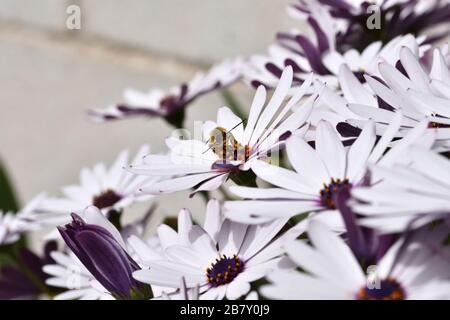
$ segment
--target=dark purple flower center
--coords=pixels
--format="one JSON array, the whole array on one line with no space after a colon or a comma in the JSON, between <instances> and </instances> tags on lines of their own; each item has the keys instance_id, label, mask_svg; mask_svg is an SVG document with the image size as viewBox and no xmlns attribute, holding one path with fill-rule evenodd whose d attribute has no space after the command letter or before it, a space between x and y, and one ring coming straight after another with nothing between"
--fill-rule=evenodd
<instances>
[{"instance_id":1,"label":"dark purple flower center","mask_svg":"<svg viewBox=\"0 0 450 320\"><path fill-rule=\"evenodd\" d=\"M163 109L167 109L170 110L175 105L176 101L176 97L172 95L169 95L165 97L160 101L160 105Z\"/></svg>"},{"instance_id":2,"label":"dark purple flower center","mask_svg":"<svg viewBox=\"0 0 450 320\"><path fill-rule=\"evenodd\" d=\"M112 190L108 189L97 196L94 196L93 201L93 205L100 209L111 207L122 199L122 197Z\"/></svg>"},{"instance_id":3,"label":"dark purple flower center","mask_svg":"<svg viewBox=\"0 0 450 320\"><path fill-rule=\"evenodd\" d=\"M397 281L393 279L388 279L386 280L382 280L379 284L379 286L374 286L374 288L370 288L366 287L361 288L357 294L357 299L360 300L403 300L406 298L405 291Z\"/></svg>"},{"instance_id":4,"label":"dark purple flower center","mask_svg":"<svg viewBox=\"0 0 450 320\"><path fill-rule=\"evenodd\" d=\"M206 270L206 274L209 284L213 287L217 287L232 282L244 269L244 262L240 258L235 255L232 257L228 257L224 255L219 258L215 262L211 264L211 267Z\"/></svg>"},{"instance_id":5,"label":"dark purple flower center","mask_svg":"<svg viewBox=\"0 0 450 320\"><path fill-rule=\"evenodd\" d=\"M321 204L327 208L332 210L336 209L336 197L341 191L348 190L352 188L352 184L350 183L348 179L340 180L342 179L336 179L332 178L329 184L324 183L324 188L320 192Z\"/></svg>"},{"instance_id":6,"label":"dark purple flower center","mask_svg":"<svg viewBox=\"0 0 450 320\"><path fill-rule=\"evenodd\" d=\"M435 122L431 122L428 124L428 128L432 128L436 129L441 128L450 128L450 125L446 124L439 123Z\"/></svg>"}]
</instances>

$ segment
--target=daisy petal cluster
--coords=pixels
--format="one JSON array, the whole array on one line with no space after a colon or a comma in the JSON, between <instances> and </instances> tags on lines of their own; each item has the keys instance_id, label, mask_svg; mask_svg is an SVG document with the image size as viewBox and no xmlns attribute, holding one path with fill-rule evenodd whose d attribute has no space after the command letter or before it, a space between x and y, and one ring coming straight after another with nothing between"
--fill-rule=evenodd
<instances>
[{"instance_id":1,"label":"daisy petal cluster","mask_svg":"<svg viewBox=\"0 0 450 320\"><path fill-rule=\"evenodd\" d=\"M424 1L419 5L417 1L412 0L374 1L339 1L301 0L289 7L289 14L309 26L309 33L295 29L285 32L278 33L275 44L269 47L268 55L256 55L251 58L244 73L248 83L254 86L262 84L271 87L275 84L285 66L291 65L294 69L296 82L301 84L306 74L313 71L318 78L334 87L338 87L336 76L340 66L346 63L355 74L360 76L365 73L373 71L379 58L392 56L395 52L395 48L404 36L408 35L419 38L421 44L432 43L445 38L448 34L448 30L443 27L450 16L450 3L446 1ZM434 34L429 35L429 30L442 28Z\"/></svg>"},{"instance_id":2,"label":"daisy petal cluster","mask_svg":"<svg viewBox=\"0 0 450 320\"><path fill-rule=\"evenodd\" d=\"M113 212L120 213L125 209L137 201L146 201L150 197L138 193L139 188L141 188L145 185L154 183L156 179L141 176L137 176L125 171L124 167L129 165L129 155L128 151L123 151L118 156L115 161L109 168L103 163L99 163L91 168L83 168L80 173L80 184L63 186L61 197L45 197L40 203L34 216L39 221L44 224L51 225L63 224L71 221L70 212L75 212L80 213L86 208L90 206L94 206L101 210L104 215L108 215ZM142 159L149 151L149 147L145 145L140 148L132 162L135 163L141 163Z\"/></svg>"},{"instance_id":3,"label":"daisy petal cluster","mask_svg":"<svg viewBox=\"0 0 450 320\"><path fill-rule=\"evenodd\" d=\"M450 299L450 49L440 41L449 34L450 3L446 1L386 0L299 0L287 9L289 14L304 23L309 30L292 30L278 34L267 55L257 54L244 58L225 60L188 82L168 91L153 89L146 93L125 89L124 102L105 109L91 110L91 116L100 122L137 116L160 117L178 129L167 133L166 151L150 151L149 145L143 145L133 159L123 150L109 167L101 162L91 168L81 168L79 183L62 187L60 197L41 194L16 214L0 210L0 299L37 298L65 300L220 300L292 299L387 300ZM223 95L229 106L217 105L217 118L194 123L194 134L184 128L188 108L197 98L240 81L249 92L248 108L242 108L229 90ZM42 256L33 253L26 244L36 239L33 245L45 243ZM379 18L381 29L371 28Z\"/></svg>"},{"instance_id":4,"label":"daisy petal cluster","mask_svg":"<svg viewBox=\"0 0 450 320\"><path fill-rule=\"evenodd\" d=\"M20 239L21 235L30 232L38 230L41 228L40 222L36 220L34 216L42 202L45 197L45 194L40 194L28 203L23 209L16 213L11 212L7 212L3 213L0 209L0 245L4 245L13 243Z\"/></svg>"},{"instance_id":5,"label":"daisy petal cluster","mask_svg":"<svg viewBox=\"0 0 450 320\"><path fill-rule=\"evenodd\" d=\"M448 224L450 220L449 178L450 160L425 148L415 147L408 150L412 161L406 165L398 165L388 168L381 166L374 166L369 169L382 181L371 187L365 187L355 188L352 192L357 201L352 205L354 211L362 214L367 218L362 220L363 223L387 232L400 231L407 228L416 228L434 221L442 220Z\"/></svg>"},{"instance_id":6,"label":"daisy petal cluster","mask_svg":"<svg viewBox=\"0 0 450 320\"><path fill-rule=\"evenodd\" d=\"M280 246L287 238L294 238L302 232L301 228L294 228L280 237L276 237L287 221L282 219L272 223L253 226L242 224L225 219L222 215L217 201L211 200L208 204L208 209L203 227L191 224L191 220L188 213L183 212L179 215L187 215L184 220L188 223L177 233L169 228L159 229L159 236L161 240L170 238L174 240L171 244L166 242L165 251L166 259L144 262L150 268L134 272L134 276L137 280L154 285L176 288L183 277L187 288L195 288L199 285L200 299L236 299L250 292L250 283L262 278L273 270L283 268L280 262L283 251Z\"/></svg>"},{"instance_id":7,"label":"daisy petal cluster","mask_svg":"<svg viewBox=\"0 0 450 320\"><path fill-rule=\"evenodd\" d=\"M201 130L203 136L198 139L185 140L171 137L165 141L170 151L168 155L147 155L144 159L144 165L132 165L128 169L131 173L152 177L159 177L160 181L139 189L144 194L156 195L194 188L195 192L202 191L210 191L219 188L227 179L235 177L249 170L253 162L262 158L269 158L279 150L284 144L286 139L293 134L301 134L308 129L307 121L317 97L317 93L305 98L306 93L311 83L311 79L305 82L285 104L284 102L291 87L293 76L293 69L289 67L284 70L279 83L271 98L267 101L266 89L261 85L255 93L248 119L242 119L237 116L227 107L223 107L218 110L217 121L208 121L203 124Z\"/></svg>"},{"instance_id":8,"label":"daisy petal cluster","mask_svg":"<svg viewBox=\"0 0 450 320\"><path fill-rule=\"evenodd\" d=\"M427 66L422 63L417 53L406 47L401 47L398 63L392 64L381 62L378 67L381 77L369 76L365 78L370 89L366 88L345 70L341 70L342 76L340 77L342 89L348 92L347 96L354 92L359 92L359 98L355 94L353 99L347 102L347 109L341 108L346 113L347 121L337 124L343 135L352 135L349 127L360 129L369 118L376 121L380 133L387 127L386 117L390 117L396 110L401 110L405 116L402 127L397 136L402 137L426 117L429 122L428 126L430 131L434 131L436 135L436 143L434 148L446 151L449 147L450 128L449 113L450 108L448 92L450 68L442 49L436 48L433 52L433 57L429 72ZM348 111L352 112L356 117L349 116Z\"/></svg>"},{"instance_id":9,"label":"daisy petal cluster","mask_svg":"<svg viewBox=\"0 0 450 320\"><path fill-rule=\"evenodd\" d=\"M320 222L312 222L309 227L308 231L313 247L300 240L296 240L286 245L289 258L308 273L301 273L297 271L287 272L275 272L268 277L272 283L261 288L262 294L270 298L283 299L373 300L405 300L450 299L448 261L434 252L431 248L424 245L420 240L410 241L404 247L404 240L400 239L396 242L376 265L370 266L365 270L358 261L344 241ZM437 242L442 234L434 235L427 235L423 233L419 236L430 238ZM440 271L430 272L430 268L435 268Z\"/></svg>"},{"instance_id":10,"label":"daisy petal cluster","mask_svg":"<svg viewBox=\"0 0 450 320\"><path fill-rule=\"evenodd\" d=\"M433 143L433 137L427 137L425 133L427 122L423 122L408 136L386 152L402 120L401 114L397 114L383 136L377 141L374 122L368 122L359 136L350 147L345 147L330 123L323 121L319 123L315 132L315 149L303 139L293 136L287 142L286 151L291 164L295 171L274 166L262 161L255 162L251 167L257 176L276 187L268 189L237 186L230 188L231 192L249 200L225 202L226 215L235 220L251 223L283 217L290 217L304 213L324 219L338 229L343 227L341 216L338 209L342 196L347 197L350 190L357 186L368 184L366 177L368 165L374 163L382 163L387 166L394 164L397 160L405 155L406 147L414 143L428 145Z\"/></svg>"}]
</instances>

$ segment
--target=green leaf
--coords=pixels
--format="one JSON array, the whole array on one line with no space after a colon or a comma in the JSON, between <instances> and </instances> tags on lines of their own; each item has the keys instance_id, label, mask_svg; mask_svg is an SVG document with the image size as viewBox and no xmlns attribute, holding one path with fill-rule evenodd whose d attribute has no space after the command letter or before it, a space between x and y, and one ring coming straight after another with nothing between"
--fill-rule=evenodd
<instances>
[{"instance_id":1,"label":"green leaf","mask_svg":"<svg viewBox=\"0 0 450 320\"><path fill-rule=\"evenodd\" d=\"M5 212L9 211L16 212L20 209L17 199L15 195L14 190L8 175L0 159L0 210Z\"/></svg>"},{"instance_id":2,"label":"green leaf","mask_svg":"<svg viewBox=\"0 0 450 320\"><path fill-rule=\"evenodd\" d=\"M14 265L14 259L10 256L12 255L4 253L6 254L1 253L0 256L0 268L6 266Z\"/></svg>"}]
</instances>

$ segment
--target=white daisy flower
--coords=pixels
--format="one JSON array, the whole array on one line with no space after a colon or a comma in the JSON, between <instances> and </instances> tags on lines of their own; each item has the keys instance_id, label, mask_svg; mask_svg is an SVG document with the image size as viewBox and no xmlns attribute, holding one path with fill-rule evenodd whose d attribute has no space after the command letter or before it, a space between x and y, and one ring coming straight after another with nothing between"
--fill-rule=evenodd
<instances>
[{"instance_id":1,"label":"white daisy flower","mask_svg":"<svg viewBox=\"0 0 450 320\"><path fill-rule=\"evenodd\" d=\"M391 165L403 157L407 146L417 142L428 146L433 143L433 137L428 135L423 136L426 129L427 121L422 122L407 138L400 141L386 155L385 153L401 122L402 114L397 114L381 139L376 143L377 139L373 122L368 122L352 146L345 148L338 135L329 123L325 121L320 121L315 132L315 150L304 139L294 136L288 139L286 147L288 158L294 170L286 169L274 166L262 161L255 161L252 165L252 169L258 177L275 186L267 189L237 186L229 187L232 193L249 200L224 202L227 217L233 220L248 223L255 223L266 222L276 218L287 218L304 213L310 213L311 217L325 221L338 231L344 228L338 209L339 196L345 194L351 189L366 182L365 178L367 167L370 163L381 163L387 166Z\"/></svg>"},{"instance_id":2,"label":"white daisy flower","mask_svg":"<svg viewBox=\"0 0 450 320\"><path fill-rule=\"evenodd\" d=\"M58 300L106 300L115 299L107 291L82 264L79 260L72 252L68 253L58 251L54 251L50 254L55 263L43 266L43 271L51 276L46 281L47 285L65 289L66 291L56 295L53 299Z\"/></svg>"},{"instance_id":3,"label":"white daisy flower","mask_svg":"<svg viewBox=\"0 0 450 320\"><path fill-rule=\"evenodd\" d=\"M307 58L302 55L294 53L289 49L277 44L272 44L268 49L268 55L254 55L249 58L249 62L243 72L245 80L248 84L255 88L262 85L268 88L275 88L280 80L283 69L289 66L293 68L294 74L292 88L289 92L293 92L314 72L314 79L326 83L331 87L338 88L338 81L336 77L328 72L318 72L315 68L311 66Z\"/></svg>"},{"instance_id":4,"label":"white daisy flower","mask_svg":"<svg viewBox=\"0 0 450 320\"><path fill-rule=\"evenodd\" d=\"M132 253L131 255L136 262L144 269L146 269L146 262L151 261L166 260L170 259L170 255L166 255L166 249L171 246L178 245L189 245L188 236L189 232L194 224L193 223L191 213L186 209L182 209L178 216L177 227L177 231L164 224L160 225L157 230L157 235L151 236L146 241L137 236L133 235L129 237L127 243L129 248ZM154 299L173 300L198 300L199 292L199 287L187 288L185 283L185 279L183 278L177 290L176 288L151 285ZM213 200L207 204L207 211L211 212L219 210L219 201ZM258 298L255 292L251 292L246 299L257 300Z\"/></svg>"},{"instance_id":5,"label":"white daisy flower","mask_svg":"<svg viewBox=\"0 0 450 320\"><path fill-rule=\"evenodd\" d=\"M325 54L323 58L324 64L331 73L338 76L342 65L346 65L353 73L361 78L364 74L368 74L372 76L380 76L378 69L378 64L381 62L385 62L394 65L400 59L400 49L403 47L408 47L422 57L430 47L430 45L423 45L426 39L426 37L415 38L414 36L409 34L410 35L398 36L383 46L381 41L374 42L364 49L361 53L354 49L350 49L342 54L336 51L330 51Z\"/></svg>"},{"instance_id":6,"label":"white daisy flower","mask_svg":"<svg viewBox=\"0 0 450 320\"><path fill-rule=\"evenodd\" d=\"M404 246L404 241L400 240L392 246L376 265L370 266L365 271L350 249L343 240L321 223L315 221L310 224L308 234L314 248L302 241L296 240L285 245L289 258L308 273L295 271L287 272L276 272L269 274L268 278L272 284L261 287L261 294L272 299L289 299L364 300L401 300L450 299L450 273L449 262L443 258L425 244L416 241Z\"/></svg>"},{"instance_id":7,"label":"white daisy flower","mask_svg":"<svg viewBox=\"0 0 450 320\"><path fill-rule=\"evenodd\" d=\"M181 127L184 116L184 109L198 97L217 89L225 87L231 84L240 78L244 63L242 59L238 59L226 60L214 66L206 73L199 73L190 81L173 88L167 92L158 88L154 88L147 92L142 92L132 89L126 89L123 94L124 98L124 103L110 106L105 109L94 109L90 113L94 120L102 121L122 119L139 116L143 116L152 117L157 116L165 118L170 123L177 127Z\"/></svg>"},{"instance_id":8,"label":"white daisy flower","mask_svg":"<svg viewBox=\"0 0 450 320\"><path fill-rule=\"evenodd\" d=\"M168 259L147 261L148 270L141 270L134 273L135 279L154 285L178 288L182 276L186 280L186 288L195 288L198 284L201 294L200 299L236 299L250 292L250 283L262 278L275 269L282 268L278 263L283 255L282 243L288 239L293 239L303 232L303 226L295 226L279 237L277 235L286 223L287 219L278 220L271 223L254 226L250 226L223 219L218 202L211 199L207 210L204 227L193 225L188 233L182 228L183 234L176 237L174 231L167 232L160 232L160 238L173 238L177 243L182 236L184 245L176 244L168 246L165 250Z\"/></svg>"},{"instance_id":9,"label":"white daisy flower","mask_svg":"<svg viewBox=\"0 0 450 320\"><path fill-rule=\"evenodd\" d=\"M16 213L8 212L2 213L4 212L0 211L0 245L11 244L18 240L22 234L29 232L38 230L40 228L40 224L34 219L34 215L38 207L39 207L45 196L44 194L40 194L30 201L23 209Z\"/></svg>"},{"instance_id":10,"label":"white daisy flower","mask_svg":"<svg viewBox=\"0 0 450 320\"><path fill-rule=\"evenodd\" d=\"M153 260L160 260L168 258L165 253L164 248L175 243L182 243L181 240L174 242L178 237L178 236L171 228L166 225L160 225L158 228L158 235L154 235L147 239L143 239L135 235L128 237L127 243L131 257L137 262L142 269L147 269L146 262ZM156 299L164 298L168 295L176 294L174 288L153 285L151 286L154 298ZM186 210L182 210L179 215L178 220L178 225L179 231L187 228L189 229L192 224L191 216ZM168 237L161 237L157 236L164 233L166 231L172 235ZM180 231L182 235L186 232Z\"/></svg>"},{"instance_id":11,"label":"white daisy flower","mask_svg":"<svg viewBox=\"0 0 450 320\"><path fill-rule=\"evenodd\" d=\"M421 53L429 48L429 44L425 44L425 37L421 32L428 27L427 23L420 23L421 19L426 20L436 18L436 24L445 23L443 16L450 16L450 6L445 6L444 11L439 11L436 6L431 8L432 13L422 13L408 15L411 11L405 6L391 6L385 1L380 14L385 32L381 34L368 29L364 22L372 19L371 14L367 12L369 3L364 0L364 4L353 4L343 1L334 1L325 3L312 0L302 0L288 8L290 15L306 22L313 34L312 36L303 30L293 30L277 33L276 43L270 46L267 55L255 55L251 57L244 71L244 79L255 87L262 84L268 87L273 87L285 67L289 65L294 68L294 85L299 85L308 73L314 72L316 78L334 89L340 88L337 79L340 67L344 64L361 79L365 72L376 76L378 60L382 57L389 62L399 54L396 49L404 45L409 45L410 40L417 36L421 47ZM444 35L429 38L429 42L435 41ZM402 24L397 19L410 18ZM417 7L415 2L408 5L413 8Z\"/></svg>"},{"instance_id":12,"label":"white daisy flower","mask_svg":"<svg viewBox=\"0 0 450 320\"><path fill-rule=\"evenodd\" d=\"M434 220L450 217L450 161L445 157L423 148L417 147L411 147L409 151L411 161L410 165L397 165L387 168L380 166L372 166L370 170L381 182L369 187L360 187L352 190L352 195L361 202L352 202L353 211L365 215L366 219L361 219L362 224L390 233L419 227Z\"/></svg>"},{"instance_id":13,"label":"white daisy flower","mask_svg":"<svg viewBox=\"0 0 450 320\"><path fill-rule=\"evenodd\" d=\"M141 188L143 193L152 195L170 193L195 187L195 191L208 191L216 189L222 185L229 177L233 178L249 170L251 164L254 160L271 156L283 145L286 138L293 133L302 134L307 130L306 122L318 95L312 95L303 102L300 102L311 83L311 76L296 92L292 98L283 104L292 82L292 68L288 67L284 71L279 84L270 100L266 105L266 90L261 85L256 92L245 128L243 124L244 120L235 115L229 108L223 107L218 110L217 122L209 121L205 122L202 127L203 137L199 139L183 140L171 137L167 139L166 143L170 150L169 155L149 155L145 157L143 166L130 166L129 171L136 174L154 177L160 177L161 181Z\"/></svg>"},{"instance_id":14,"label":"white daisy flower","mask_svg":"<svg viewBox=\"0 0 450 320\"><path fill-rule=\"evenodd\" d=\"M393 39L389 44L382 48L380 53L372 61L365 71L358 72L358 59L354 57L350 59L355 54L351 54L346 58L332 58L337 61L329 64L334 66L333 72L336 72L339 88L335 89L332 85L316 82L317 90L321 92L319 101L311 116L311 124L314 125L319 121L324 119L332 123L338 130L344 139L349 138L354 138L370 117L371 108L365 114L361 114L360 109L364 112L368 106L381 109L388 109L390 108L385 101L378 98L369 84L372 84L374 80L371 76L377 79L382 77L379 71L379 63L385 63L395 65L399 61L401 49L407 47L418 56L422 57L428 49L428 46L419 44L425 39L416 39L411 34ZM377 124L377 134L381 136L386 126L386 121L381 124ZM403 120L403 125L411 125L411 122L406 116Z\"/></svg>"},{"instance_id":15,"label":"white daisy flower","mask_svg":"<svg viewBox=\"0 0 450 320\"><path fill-rule=\"evenodd\" d=\"M131 174L123 168L129 164L129 155L128 151L122 151L117 158L112 166L108 168L102 163L95 165L92 169L88 168L82 168L80 175L80 185L70 185L62 188L63 197L55 198L47 198L42 201L39 207L40 213L35 215L38 221L48 224L64 224L70 221L70 212L81 212L87 207L93 205L100 209L105 216L112 210L120 211L129 206L136 201L144 201L150 198L141 194L137 194L138 189L147 184L151 184L155 179ZM133 161L135 163L140 163L142 159L149 151L149 147L145 145L140 148Z\"/></svg>"},{"instance_id":16,"label":"white daisy flower","mask_svg":"<svg viewBox=\"0 0 450 320\"><path fill-rule=\"evenodd\" d=\"M366 77L367 83L376 95L376 98L363 89L362 85L348 74L346 78L341 77L341 84L346 91L353 92L354 100L358 102L348 104L348 109L358 117L348 118L346 122L354 127L361 128L368 119L373 119L377 124L379 132L383 131L388 123L387 121L396 110L401 110L405 116L398 137L402 137L412 128L426 116L429 120L429 129L436 132L436 148L440 150L448 150L450 146L450 97L448 93L450 86L450 69L439 49L435 49L434 54L433 65L430 73L427 73L415 54L410 49L403 47L400 52L400 60L403 71L385 62L379 64L379 71L382 77L382 82L376 78Z\"/></svg>"}]
</instances>

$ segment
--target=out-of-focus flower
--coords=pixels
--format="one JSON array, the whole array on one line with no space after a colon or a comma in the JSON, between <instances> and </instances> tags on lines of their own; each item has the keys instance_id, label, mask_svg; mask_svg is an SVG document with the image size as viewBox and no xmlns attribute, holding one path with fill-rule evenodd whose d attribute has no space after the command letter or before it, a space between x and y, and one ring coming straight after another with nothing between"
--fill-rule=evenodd
<instances>
[{"instance_id":1,"label":"out-of-focus flower","mask_svg":"<svg viewBox=\"0 0 450 320\"><path fill-rule=\"evenodd\" d=\"M228 86L240 78L244 61L240 58L235 59L226 60L219 64L214 66L207 73L199 73L190 81L172 89L167 92L158 88L152 89L147 92L140 92L133 89L126 89L124 93L124 103L113 105L105 109L95 109L90 112L91 117L95 120L102 121L122 119L139 116L154 117L162 117L177 128L182 127L185 108L197 98L212 91Z\"/></svg>"},{"instance_id":2,"label":"out-of-focus flower","mask_svg":"<svg viewBox=\"0 0 450 320\"><path fill-rule=\"evenodd\" d=\"M0 210L0 245L10 244L17 241L22 234L29 232L38 230L40 227L39 223L35 221L34 216L38 207L40 206L44 198L44 194L40 194L33 199L20 211L16 213L8 212L4 213Z\"/></svg>"},{"instance_id":3,"label":"out-of-focus flower","mask_svg":"<svg viewBox=\"0 0 450 320\"><path fill-rule=\"evenodd\" d=\"M340 194L366 182L367 166L372 163L379 163L389 166L398 161L406 161L405 151L408 146L414 143L430 146L434 141L432 136L424 135L426 129L427 121L423 122L411 132L408 137L398 142L395 147L385 154L401 122L402 117L399 112L391 122L390 126L378 143L374 123L370 121L366 124L360 135L350 148L345 148L332 126L327 122L321 121L316 129L315 150L303 139L293 136L287 141L287 154L294 171L271 165L261 161L257 161L252 165L252 169L258 177L270 183L276 187L266 189L237 186L230 187L231 192L243 198L253 200L229 201L225 203L226 216L233 220L248 223L256 223L265 222L278 218L287 218L304 213L309 213L312 219L319 219L325 222L334 229L343 231L344 227L337 206L337 198Z\"/></svg>"},{"instance_id":4,"label":"out-of-focus flower","mask_svg":"<svg viewBox=\"0 0 450 320\"><path fill-rule=\"evenodd\" d=\"M410 34L417 36L432 32L433 36L429 39L430 43L444 38L449 33L448 28L444 29L450 18L450 2L446 0L419 1L415 0L377 0L373 1L355 0L299 0L296 4L292 5L289 11L294 17L319 21L326 15L329 21L327 24L335 26L335 38L341 52L351 49L361 51L373 42L381 41L385 44L391 40L401 35ZM434 30L442 26L444 30ZM316 8L320 6L320 11ZM325 25L322 21L321 26Z\"/></svg>"},{"instance_id":5,"label":"out-of-focus flower","mask_svg":"<svg viewBox=\"0 0 450 320\"><path fill-rule=\"evenodd\" d=\"M359 3L351 3L347 1L331 1L301 0L289 8L290 15L307 23L313 33L313 37L308 36L304 31L294 30L278 33L276 43L269 47L269 55L256 55L250 58L249 62L244 71L244 78L255 87L262 84L268 87L274 87L284 68L289 65L293 67L295 73L294 84L299 85L310 72L314 72L318 79L334 88L339 88L336 76L340 66L344 63L361 79L363 74L376 70L377 61L380 56L386 58L394 56L396 52L395 47L401 46L404 36L413 37L418 37L422 51L427 50L429 44L443 38L449 34L448 22L450 17L450 3L446 1L432 0L425 5L414 0L398 1L385 1L376 8L369 6L374 4L366 1ZM439 34L426 37L425 31L430 27L441 26L445 27ZM376 25L372 30L367 23L373 20L375 14L379 14L380 26Z\"/></svg>"},{"instance_id":6,"label":"out-of-focus flower","mask_svg":"<svg viewBox=\"0 0 450 320\"><path fill-rule=\"evenodd\" d=\"M347 66L358 79L364 81L364 74L375 76L380 76L378 69L378 64L383 62L395 65L400 58L400 50L404 47L408 47L420 57L424 55L430 47L429 45L422 45L425 41L426 37L416 38L410 34L399 36L384 45L380 41L372 43L360 53L356 49L351 49L342 54L336 51L330 51L325 54L323 58L323 62L327 69L333 74L338 76L341 66L343 65Z\"/></svg>"},{"instance_id":7,"label":"out-of-focus flower","mask_svg":"<svg viewBox=\"0 0 450 320\"><path fill-rule=\"evenodd\" d=\"M47 293L51 289L45 286L45 282L48 277L49 276L42 271L43 266L50 263L54 263L49 253L57 249L57 242L52 241L45 243L43 256L40 257L28 249L26 248L20 248L17 260L14 264L3 266L0 269L0 300L11 299L32 299Z\"/></svg>"},{"instance_id":8,"label":"out-of-focus flower","mask_svg":"<svg viewBox=\"0 0 450 320\"><path fill-rule=\"evenodd\" d=\"M361 219L360 223L385 232L400 232L404 230L416 228L434 220L447 219L450 223L450 161L445 157L423 148L413 146L409 151L411 163L407 165L396 165L390 168L386 168L380 165L371 167L372 174L377 176L379 182L372 186L352 189L352 195L362 202L353 202L353 211L365 215L366 219Z\"/></svg>"},{"instance_id":9,"label":"out-of-focus flower","mask_svg":"<svg viewBox=\"0 0 450 320\"><path fill-rule=\"evenodd\" d=\"M339 299L372 300L387 300L450 299L449 262L425 244L419 241L412 241L404 246L404 238L395 243L384 256L377 265L368 266L367 270L360 264L345 242L320 222L314 221L309 225L308 235L314 247L310 246L300 239L285 244L289 258L308 273L295 271L287 272L276 272L269 274L268 278L272 283L261 288L262 295L274 299Z\"/></svg>"},{"instance_id":10,"label":"out-of-focus flower","mask_svg":"<svg viewBox=\"0 0 450 320\"><path fill-rule=\"evenodd\" d=\"M251 163L257 159L268 158L282 147L287 137L294 133L300 134L305 133L308 127L306 123L318 94L312 95L303 102L301 100L311 83L311 78L300 87L286 104L283 103L291 86L293 72L289 66L283 73L278 86L269 102L266 105L266 90L261 85L256 92L246 124L244 129L244 120L235 115L229 108L223 107L218 110L217 122L207 121L202 125L203 139L182 140L171 137L167 139L166 143L170 149L169 155L149 155L145 157L143 166L130 166L128 170L133 173L146 176L159 177L161 181L141 188L142 193L155 195L174 192L195 187L195 192L214 190L221 186L229 177L234 178L238 177L249 170ZM296 107L295 111L291 110Z\"/></svg>"},{"instance_id":11,"label":"out-of-focus flower","mask_svg":"<svg viewBox=\"0 0 450 320\"><path fill-rule=\"evenodd\" d=\"M45 283L50 286L66 289L65 291L54 296L53 299L58 300L71 300L75 299L86 300L108 300L113 299L113 296L101 285L72 252L67 253L58 251L54 251L50 253L54 263L45 265L43 267L43 271L49 275L49 277Z\"/></svg>"},{"instance_id":12,"label":"out-of-focus flower","mask_svg":"<svg viewBox=\"0 0 450 320\"><path fill-rule=\"evenodd\" d=\"M287 221L287 218L256 226L250 226L229 221L221 215L218 202L212 199L208 205L204 227L193 225L186 234L187 228L182 229L184 233L179 235L184 244L175 244L165 248L166 259L145 262L149 269L135 272L134 277L140 281L150 284L178 288L182 276L186 280L186 288L200 287L200 299L236 299L248 293L250 289L250 283L262 278L272 271L283 266L278 264L283 254L282 243L288 239L293 239L303 232L302 227L298 226L291 229L279 237L276 237ZM173 238L174 231L160 232L160 238ZM179 236L175 238L177 243L180 239Z\"/></svg>"},{"instance_id":13,"label":"out-of-focus flower","mask_svg":"<svg viewBox=\"0 0 450 320\"><path fill-rule=\"evenodd\" d=\"M111 210L119 212L136 201L144 201L150 198L142 194L137 193L138 189L155 181L155 179L147 177L134 175L123 169L129 164L129 155L127 151L123 151L119 155L112 166L108 169L103 163L99 163L91 169L85 168L81 170L80 177L80 185L70 185L62 188L63 197L57 198L47 198L42 201L39 207L39 213L34 216L38 221L47 224L55 225L67 223L71 220L68 212L75 212L80 213L87 207L92 205L100 209L104 215L108 215ZM133 161L136 164L141 163L142 159L149 151L149 147L145 145L140 148Z\"/></svg>"},{"instance_id":14,"label":"out-of-focus flower","mask_svg":"<svg viewBox=\"0 0 450 320\"><path fill-rule=\"evenodd\" d=\"M127 253L125 244L119 232L104 216L96 207L90 207L85 210L84 215L87 222L77 215L72 213L73 222L63 227L57 227L67 245L86 268L103 287L114 297L118 299L148 299L152 297L151 288L147 285L140 283L133 279L132 274L134 271L141 270L139 266Z\"/></svg>"}]
</instances>

